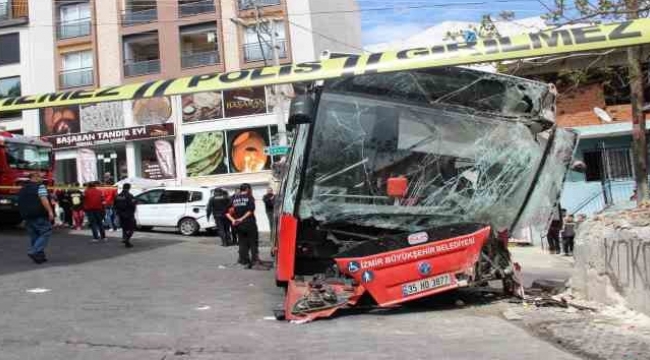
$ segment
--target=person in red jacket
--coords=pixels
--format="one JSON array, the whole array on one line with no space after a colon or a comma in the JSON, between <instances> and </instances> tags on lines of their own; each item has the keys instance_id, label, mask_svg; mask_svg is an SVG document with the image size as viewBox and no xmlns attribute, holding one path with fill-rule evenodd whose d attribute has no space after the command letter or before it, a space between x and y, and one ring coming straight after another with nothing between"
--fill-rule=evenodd
<instances>
[{"instance_id":1,"label":"person in red jacket","mask_svg":"<svg viewBox=\"0 0 650 360\"><path fill-rule=\"evenodd\" d=\"M117 194L117 187L103 187L102 189L104 197L105 203L104 202L105 208L105 217L104 221L107 229L112 229L113 232L117 231L116 216L114 205L114 201Z\"/></svg>"},{"instance_id":2,"label":"person in red jacket","mask_svg":"<svg viewBox=\"0 0 650 360\"><path fill-rule=\"evenodd\" d=\"M92 182L87 184L84 194L84 210L88 219L92 232L93 238L92 242L106 241L105 231L103 226L104 210L104 197L101 191L97 187L97 182Z\"/></svg>"}]
</instances>

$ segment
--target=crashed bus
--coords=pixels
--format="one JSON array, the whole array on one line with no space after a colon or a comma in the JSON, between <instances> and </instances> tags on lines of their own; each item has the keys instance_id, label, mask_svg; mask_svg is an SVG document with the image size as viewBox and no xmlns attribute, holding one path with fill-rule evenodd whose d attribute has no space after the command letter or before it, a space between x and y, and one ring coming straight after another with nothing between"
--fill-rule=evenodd
<instances>
[{"instance_id":1,"label":"crashed bus","mask_svg":"<svg viewBox=\"0 0 650 360\"><path fill-rule=\"evenodd\" d=\"M447 67L358 76L329 80L293 100L289 124L295 128L295 139L281 188L276 240L276 282L287 289L285 304L277 316L292 320L310 320L331 315L338 309L355 305L366 294L380 307L387 307L459 288L480 285L492 280L502 280L505 291L514 292L517 286L516 271L507 248L507 237L532 207L538 207L540 181L557 185L544 191L544 198L556 200L576 142L575 134L555 126L555 92L552 85L514 77L455 67Z\"/></svg>"}]
</instances>

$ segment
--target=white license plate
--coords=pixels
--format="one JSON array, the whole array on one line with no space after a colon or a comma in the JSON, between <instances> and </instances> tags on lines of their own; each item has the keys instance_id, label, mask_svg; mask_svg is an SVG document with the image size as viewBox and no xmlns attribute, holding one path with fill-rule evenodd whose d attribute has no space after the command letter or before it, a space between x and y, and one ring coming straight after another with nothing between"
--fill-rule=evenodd
<instances>
[{"instance_id":1,"label":"white license plate","mask_svg":"<svg viewBox=\"0 0 650 360\"><path fill-rule=\"evenodd\" d=\"M452 281L451 275L449 274L442 275L430 278L424 279L414 282L409 283L402 286L402 291L404 297L427 291L433 289L445 286L450 285Z\"/></svg>"}]
</instances>

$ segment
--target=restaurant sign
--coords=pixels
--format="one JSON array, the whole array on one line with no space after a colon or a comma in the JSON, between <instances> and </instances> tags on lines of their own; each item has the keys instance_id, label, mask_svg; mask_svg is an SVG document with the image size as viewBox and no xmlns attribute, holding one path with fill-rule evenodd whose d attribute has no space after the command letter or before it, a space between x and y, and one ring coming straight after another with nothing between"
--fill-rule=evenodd
<instances>
[{"instance_id":1,"label":"restaurant sign","mask_svg":"<svg viewBox=\"0 0 650 360\"><path fill-rule=\"evenodd\" d=\"M54 149L58 149L93 146L107 144L156 138L174 136L175 132L173 123L167 123L163 124L149 125L126 128L83 133L48 136L43 137L43 140L50 142Z\"/></svg>"}]
</instances>

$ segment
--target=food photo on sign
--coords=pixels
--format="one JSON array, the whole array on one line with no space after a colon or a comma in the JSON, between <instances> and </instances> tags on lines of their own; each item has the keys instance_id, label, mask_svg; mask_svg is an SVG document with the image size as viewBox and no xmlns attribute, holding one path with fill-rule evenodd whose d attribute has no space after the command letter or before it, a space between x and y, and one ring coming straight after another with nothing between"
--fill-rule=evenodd
<instances>
[{"instance_id":1,"label":"food photo on sign","mask_svg":"<svg viewBox=\"0 0 650 360\"><path fill-rule=\"evenodd\" d=\"M134 125L150 125L163 124L171 121L172 111L171 101L165 97L158 97L156 98L140 99L133 101L132 108Z\"/></svg>"},{"instance_id":2,"label":"food photo on sign","mask_svg":"<svg viewBox=\"0 0 650 360\"><path fill-rule=\"evenodd\" d=\"M40 118L41 136L47 136L69 134L79 133L81 131L80 126L80 111L79 106L69 106L67 107L61 107L41 109L40 112Z\"/></svg>"},{"instance_id":3,"label":"food photo on sign","mask_svg":"<svg viewBox=\"0 0 650 360\"><path fill-rule=\"evenodd\" d=\"M124 111L123 102L108 102L82 106L80 110L81 128L81 132L89 132L125 128Z\"/></svg>"},{"instance_id":4,"label":"food photo on sign","mask_svg":"<svg viewBox=\"0 0 650 360\"><path fill-rule=\"evenodd\" d=\"M225 116L226 118L254 115L267 113L266 96L264 87L257 87L253 88L245 88L234 90L224 92Z\"/></svg>"},{"instance_id":5,"label":"food photo on sign","mask_svg":"<svg viewBox=\"0 0 650 360\"><path fill-rule=\"evenodd\" d=\"M257 172L270 169L270 157L266 155L264 149L269 146L269 138L268 127L238 130L228 132L229 149L231 172L242 173L246 173Z\"/></svg>"},{"instance_id":6,"label":"food photo on sign","mask_svg":"<svg viewBox=\"0 0 650 360\"><path fill-rule=\"evenodd\" d=\"M196 94L184 95L182 96L183 116L183 122L194 122L198 121L219 119L223 118L223 96L221 92L205 92Z\"/></svg>"},{"instance_id":7,"label":"food photo on sign","mask_svg":"<svg viewBox=\"0 0 650 360\"><path fill-rule=\"evenodd\" d=\"M224 174L228 172L226 161L225 135L223 131L214 131L188 135L184 136L185 144L185 158L187 177L196 177L220 174Z\"/></svg>"}]
</instances>

